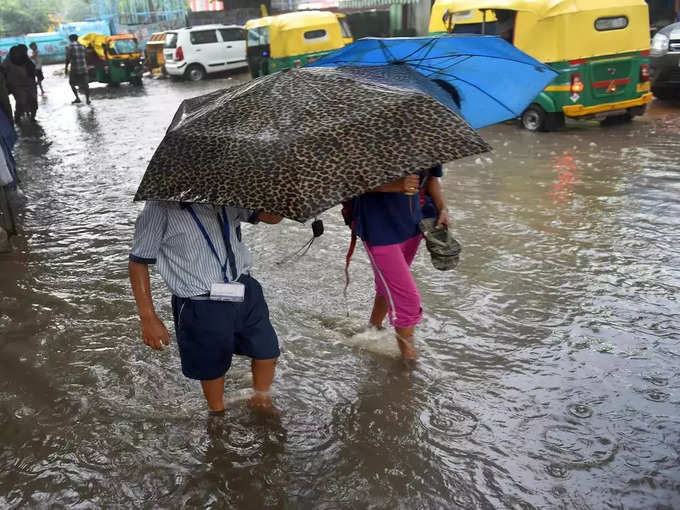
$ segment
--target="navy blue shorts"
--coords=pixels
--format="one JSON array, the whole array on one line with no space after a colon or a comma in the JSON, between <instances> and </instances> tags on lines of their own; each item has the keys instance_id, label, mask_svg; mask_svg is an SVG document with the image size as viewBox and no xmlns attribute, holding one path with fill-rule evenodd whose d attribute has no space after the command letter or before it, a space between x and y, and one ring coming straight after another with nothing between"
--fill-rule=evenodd
<instances>
[{"instance_id":1,"label":"navy blue shorts","mask_svg":"<svg viewBox=\"0 0 680 510\"><path fill-rule=\"evenodd\" d=\"M239 279L245 286L245 300L240 303L202 299L183 298L173 295L172 300L173 315L183 374L188 378L200 380L212 380L222 376L230 369L233 354L248 356L253 359L271 359L279 357L278 339L269 318L269 312L260 284L253 277L246 275Z\"/></svg>"}]
</instances>

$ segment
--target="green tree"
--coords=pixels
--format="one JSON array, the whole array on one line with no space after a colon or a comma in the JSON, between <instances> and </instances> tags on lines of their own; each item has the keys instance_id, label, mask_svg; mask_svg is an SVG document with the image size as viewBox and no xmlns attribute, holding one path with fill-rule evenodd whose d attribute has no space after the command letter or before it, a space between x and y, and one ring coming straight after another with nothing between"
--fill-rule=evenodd
<instances>
[{"instance_id":1,"label":"green tree","mask_svg":"<svg viewBox=\"0 0 680 510\"><path fill-rule=\"evenodd\" d=\"M51 20L70 21L80 21L92 16L92 12L89 0L0 0L0 35L9 36L22 35L28 33L45 31L53 24Z\"/></svg>"},{"instance_id":2,"label":"green tree","mask_svg":"<svg viewBox=\"0 0 680 510\"><path fill-rule=\"evenodd\" d=\"M47 2L32 0L0 0L0 32L4 36L14 36L32 32L40 32L46 30L50 24L49 15L50 8L46 4Z\"/></svg>"}]
</instances>

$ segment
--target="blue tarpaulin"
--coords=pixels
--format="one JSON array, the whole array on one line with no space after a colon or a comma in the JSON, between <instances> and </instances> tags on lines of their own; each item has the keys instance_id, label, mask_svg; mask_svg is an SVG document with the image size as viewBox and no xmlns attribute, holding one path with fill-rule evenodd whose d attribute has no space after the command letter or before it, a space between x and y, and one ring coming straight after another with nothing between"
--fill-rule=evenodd
<instances>
[{"instance_id":1,"label":"blue tarpaulin","mask_svg":"<svg viewBox=\"0 0 680 510\"><path fill-rule=\"evenodd\" d=\"M550 68L496 36L445 35L444 36L401 38L366 38L344 47L310 64L313 67L372 66L390 64L406 64L451 93L460 104L460 112L473 128L479 128L519 117L534 99L558 74Z\"/></svg>"}]
</instances>

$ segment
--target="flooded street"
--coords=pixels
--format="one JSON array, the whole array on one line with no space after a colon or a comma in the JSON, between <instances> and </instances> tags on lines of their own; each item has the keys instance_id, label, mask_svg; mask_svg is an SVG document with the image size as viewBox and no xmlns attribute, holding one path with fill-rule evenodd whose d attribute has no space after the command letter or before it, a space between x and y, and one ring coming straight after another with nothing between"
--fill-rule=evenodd
<instances>
[{"instance_id":1,"label":"flooded street","mask_svg":"<svg viewBox=\"0 0 680 510\"><path fill-rule=\"evenodd\" d=\"M564 132L533 134L509 123L480 131L496 151L447 165L443 185L463 254L456 271L436 272L423 245L413 265L424 303L425 317L417 332L421 357L415 369L404 368L391 335L361 333L372 304L372 273L363 248L354 256L347 302L343 297L345 254L350 236L337 208L322 215L327 231L301 260L277 264L311 237L311 227L286 220L277 226L248 226L243 230L255 257L253 274L261 281L283 349L273 390L279 417L257 415L246 405L251 371L247 359L237 358L227 378L228 410L224 422L209 422L198 384L181 376L176 342L160 353L143 346L127 275L127 257L140 204L131 202L147 164L181 100L247 79L243 74L195 83L146 80L143 88L94 89L92 106L74 106L66 80L49 70L36 126L22 127L15 153L25 195L15 252L0 257L0 508L211 508L680 509L680 255L680 107L654 103L648 115L629 124L601 128L596 122L572 123ZM169 293L155 271L152 276L157 309L169 327L172 323Z\"/></svg>"}]
</instances>

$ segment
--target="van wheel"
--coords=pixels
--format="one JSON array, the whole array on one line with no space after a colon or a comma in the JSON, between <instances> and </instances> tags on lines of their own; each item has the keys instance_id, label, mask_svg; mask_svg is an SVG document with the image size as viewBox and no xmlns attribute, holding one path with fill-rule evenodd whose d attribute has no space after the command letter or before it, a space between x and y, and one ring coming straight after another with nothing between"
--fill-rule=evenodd
<instances>
[{"instance_id":1,"label":"van wheel","mask_svg":"<svg viewBox=\"0 0 680 510\"><path fill-rule=\"evenodd\" d=\"M186 77L191 81L200 81L204 79L206 75L205 69L199 64L191 64L187 69L185 73Z\"/></svg>"},{"instance_id":2,"label":"van wheel","mask_svg":"<svg viewBox=\"0 0 680 510\"><path fill-rule=\"evenodd\" d=\"M547 115L545 111L540 105L532 104L523 113L521 117L521 123L524 128L530 131L546 131L546 125Z\"/></svg>"}]
</instances>

